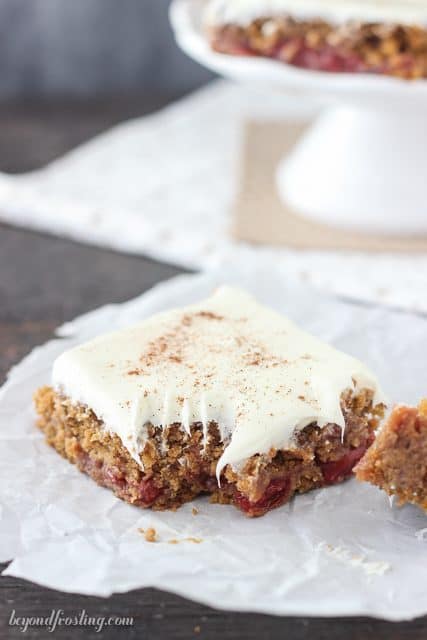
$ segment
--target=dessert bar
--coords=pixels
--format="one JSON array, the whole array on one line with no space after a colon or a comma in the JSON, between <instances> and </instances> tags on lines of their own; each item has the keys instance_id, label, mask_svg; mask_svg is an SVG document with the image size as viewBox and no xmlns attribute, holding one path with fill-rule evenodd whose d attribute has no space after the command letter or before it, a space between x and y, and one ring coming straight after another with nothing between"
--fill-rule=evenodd
<instances>
[{"instance_id":1,"label":"dessert bar","mask_svg":"<svg viewBox=\"0 0 427 640\"><path fill-rule=\"evenodd\" d=\"M427 78L427 0L211 0L206 7L204 20L207 36L213 49L224 54L267 57L299 67L319 71L372 73L390 75L407 79Z\"/></svg>"},{"instance_id":2,"label":"dessert bar","mask_svg":"<svg viewBox=\"0 0 427 640\"><path fill-rule=\"evenodd\" d=\"M374 440L374 431L385 407L374 375L356 359L338 351L295 326L291 321L261 304L245 292L231 287L220 287L210 298L197 304L157 314L135 326L100 337L63 353L54 363L52 385L38 390L35 401L41 427L49 444L82 471L126 501L142 507L173 509L201 494L209 494L214 502L234 505L250 516L258 516L288 501L294 494L333 484L346 478Z\"/></svg>"}]
</instances>

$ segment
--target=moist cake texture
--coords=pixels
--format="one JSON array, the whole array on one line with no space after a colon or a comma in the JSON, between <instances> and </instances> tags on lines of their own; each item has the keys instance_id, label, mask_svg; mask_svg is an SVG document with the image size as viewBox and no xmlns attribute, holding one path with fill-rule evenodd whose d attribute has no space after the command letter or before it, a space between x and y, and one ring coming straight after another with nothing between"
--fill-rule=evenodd
<instances>
[{"instance_id":1,"label":"moist cake texture","mask_svg":"<svg viewBox=\"0 0 427 640\"><path fill-rule=\"evenodd\" d=\"M399 504L412 503L427 511L427 400L422 400L418 407L396 406L380 430L374 444L364 456L355 469L356 476L359 480L369 482L384 490L388 495L397 497Z\"/></svg>"},{"instance_id":2,"label":"moist cake texture","mask_svg":"<svg viewBox=\"0 0 427 640\"><path fill-rule=\"evenodd\" d=\"M133 327L98 338L62 354L54 364L52 386L41 389L35 396L40 425L49 443L83 471L127 501L145 507L174 508L202 493L210 493L214 501L234 504L250 515L259 515L287 501L294 493L344 480L372 442L374 432L384 407L376 379L361 363L300 330L287 319L256 302L252 297L237 289L222 287L210 298L198 304L158 314Z\"/></svg>"},{"instance_id":3,"label":"moist cake texture","mask_svg":"<svg viewBox=\"0 0 427 640\"><path fill-rule=\"evenodd\" d=\"M234 55L251 55L268 57L300 67L318 71L376 73L411 79L427 77L427 0L210 0L205 13L206 31L213 49L219 52Z\"/></svg>"}]
</instances>

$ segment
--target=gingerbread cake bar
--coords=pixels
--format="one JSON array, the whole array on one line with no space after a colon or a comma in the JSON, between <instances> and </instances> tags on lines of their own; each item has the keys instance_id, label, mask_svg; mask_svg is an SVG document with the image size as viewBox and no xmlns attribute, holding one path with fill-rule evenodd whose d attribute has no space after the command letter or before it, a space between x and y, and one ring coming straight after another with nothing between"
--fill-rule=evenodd
<instances>
[{"instance_id":1,"label":"gingerbread cake bar","mask_svg":"<svg viewBox=\"0 0 427 640\"><path fill-rule=\"evenodd\" d=\"M65 352L54 362L52 386L41 388L35 396L40 426L49 442L56 450L102 485L112 489L116 495L133 504L158 509L173 509L201 494L210 494L213 501L233 504L251 516L261 515L289 500L293 494L338 482L346 478L371 444L384 406L376 379L364 365L299 329L289 320L256 302L252 297L237 288L221 287L209 299L191 306L160 313L132 327L103 336Z\"/></svg>"},{"instance_id":2,"label":"gingerbread cake bar","mask_svg":"<svg viewBox=\"0 0 427 640\"><path fill-rule=\"evenodd\" d=\"M427 78L427 0L209 0L204 19L208 39L216 52L234 55L263 56L307 69L334 72L361 72L391 75L408 79Z\"/></svg>"},{"instance_id":3,"label":"gingerbread cake bar","mask_svg":"<svg viewBox=\"0 0 427 640\"><path fill-rule=\"evenodd\" d=\"M412 503L427 510L427 400L423 400L418 407L398 406L394 408L388 419L381 428L375 442L357 466L355 470L356 476L359 480L369 482L384 490L388 495L397 497L399 504Z\"/></svg>"}]
</instances>

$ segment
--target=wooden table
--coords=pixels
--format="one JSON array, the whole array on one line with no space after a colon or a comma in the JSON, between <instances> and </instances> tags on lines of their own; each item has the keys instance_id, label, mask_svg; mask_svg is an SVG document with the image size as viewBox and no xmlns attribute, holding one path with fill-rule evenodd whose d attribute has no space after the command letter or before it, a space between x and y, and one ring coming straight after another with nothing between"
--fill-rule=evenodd
<instances>
[{"instance_id":1,"label":"wooden table","mask_svg":"<svg viewBox=\"0 0 427 640\"><path fill-rule=\"evenodd\" d=\"M65 594L9 577L0 577L0 638L46 638L50 635L60 638L108 638L127 637L145 640L202 638L206 640L222 639L265 640L273 639L294 640L357 640L425 640L427 636L427 617L409 623L393 624L361 618L333 619L281 618L251 614L226 613L193 603L176 596L152 589L139 590L106 599ZM84 246L68 241L0 225L0 377L4 378L9 367L33 347L49 338L57 325L79 314L109 302L120 302L139 294L157 282L181 272L178 268L141 257L135 257ZM119 120L145 113L165 103L170 97L143 97L129 99L77 102L34 103L0 105L0 170L16 172L38 167ZM92 628L58 628L52 635L42 628L31 628L23 635L18 628L7 625L13 610L20 616L47 616L53 609L62 609L66 615L74 615L85 609L89 616L108 616L114 614L135 618L133 627L125 629L109 628L99 634Z\"/></svg>"}]
</instances>

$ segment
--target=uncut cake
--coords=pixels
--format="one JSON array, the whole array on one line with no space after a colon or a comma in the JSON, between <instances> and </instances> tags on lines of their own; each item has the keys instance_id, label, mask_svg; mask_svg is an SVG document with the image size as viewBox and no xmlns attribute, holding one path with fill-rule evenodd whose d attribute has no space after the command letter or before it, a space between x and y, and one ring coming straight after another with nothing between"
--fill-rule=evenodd
<instances>
[{"instance_id":1,"label":"uncut cake","mask_svg":"<svg viewBox=\"0 0 427 640\"><path fill-rule=\"evenodd\" d=\"M295 326L290 320L263 306L242 290L223 286L199 304L160 313L130 328L104 335L63 353L53 364L52 386L40 388L35 397L38 423L50 445L98 483L113 490L117 496L137 506L172 510L202 494L209 494L214 502L234 505L250 516L258 516L288 501L295 494L343 481L373 442L375 429L385 409L375 376L356 359L338 351Z\"/></svg>"},{"instance_id":2,"label":"uncut cake","mask_svg":"<svg viewBox=\"0 0 427 640\"><path fill-rule=\"evenodd\" d=\"M214 50L227 54L264 56L306 69L335 72L359 72L383 74L410 79L427 77L427 0L208 0L204 15L207 36Z\"/></svg>"}]
</instances>

